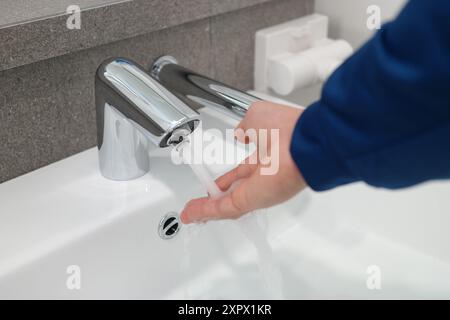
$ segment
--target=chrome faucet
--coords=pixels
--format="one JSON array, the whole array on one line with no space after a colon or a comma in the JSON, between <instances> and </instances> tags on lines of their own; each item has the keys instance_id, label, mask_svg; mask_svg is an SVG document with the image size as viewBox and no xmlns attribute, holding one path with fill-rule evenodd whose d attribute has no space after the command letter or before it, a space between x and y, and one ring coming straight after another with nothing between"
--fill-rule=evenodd
<instances>
[{"instance_id":1,"label":"chrome faucet","mask_svg":"<svg viewBox=\"0 0 450 320\"><path fill-rule=\"evenodd\" d=\"M256 97L192 71L179 65L176 59L171 56L162 56L153 63L150 70L151 76L157 80L172 93L176 95L181 100L195 110L203 107L214 108L218 111L223 112L227 115L239 119L243 117L252 103L261 100Z\"/></svg>"},{"instance_id":2,"label":"chrome faucet","mask_svg":"<svg viewBox=\"0 0 450 320\"><path fill-rule=\"evenodd\" d=\"M97 125L97 131L100 171L104 177L114 180L129 180L140 177L149 171L150 165L148 148L150 143L162 148L178 144L199 125L199 115L155 80L141 67L132 61L122 58L114 58L103 62L97 70L95 82L95 90Z\"/></svg>"},{"instance_id":3,"label":"chrome faucet","mask_svg":"<svg viewBox=\"0 0 450 320\"><path fill-rule=\"evenodd\" d=\"M140 177L149 171L149 143L162 148L180 143L198 126L200 119L196 110L203 107L210 107L236 118L242 118L252 103L260 99L180 66L172 56L163 56L155 61L149 72L130 60L122 58L115 58L107 60L101 64L97 71L95 85L98 142L100 171L106 178L114 180L129 180Z\"/></svg>"}]
</instances>

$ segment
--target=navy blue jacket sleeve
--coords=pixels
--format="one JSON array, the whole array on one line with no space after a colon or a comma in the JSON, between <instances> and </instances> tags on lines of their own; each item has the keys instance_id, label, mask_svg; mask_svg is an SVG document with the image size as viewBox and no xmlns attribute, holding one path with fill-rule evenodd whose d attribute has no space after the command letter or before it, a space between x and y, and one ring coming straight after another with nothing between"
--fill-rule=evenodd
<instances>
[{"instance_id":1,"label":"navy blue jacket sleeve","mask_svg":"<svg viewBox=\"0 0 450 320\"><path fill-rule=\"evenodd\" d=\"M450 178L450 0L411 0L396 20L385 25L371 40L335 71L325 85L320 100L307 108L296 125L291 142L291 155L311 188L318 191L357 181L363 181L376 187L401 188L429 180Z\"/></svg>"}]
</instances>

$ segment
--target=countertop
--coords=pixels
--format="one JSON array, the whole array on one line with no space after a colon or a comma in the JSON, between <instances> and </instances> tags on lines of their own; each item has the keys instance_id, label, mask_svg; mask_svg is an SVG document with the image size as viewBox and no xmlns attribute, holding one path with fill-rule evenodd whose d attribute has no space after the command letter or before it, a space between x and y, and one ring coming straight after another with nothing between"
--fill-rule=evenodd
<instances>
[{"instance_id":1,"label":"countertop","mask_svg":"<svg viewBox=\"0 0 450 320\"><path fill-rule=\"evenodd\" d=\"M0 71L24 65L76 51L90 48L193 21L267 2L281 0L78 0L76 4L81 8L81 29L67 29L67 20L69 16L66 12L68 6L75 3L71 0L2 0L0 11Z\"/></svg>"}]
</instances>

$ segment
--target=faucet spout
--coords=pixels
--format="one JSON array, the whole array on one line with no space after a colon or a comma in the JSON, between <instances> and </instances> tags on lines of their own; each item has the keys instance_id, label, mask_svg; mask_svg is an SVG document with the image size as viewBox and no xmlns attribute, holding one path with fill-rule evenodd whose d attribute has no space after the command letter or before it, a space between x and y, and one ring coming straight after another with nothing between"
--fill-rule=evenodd
<instances>
[{"instance_id":1,"label":"faucet spout","mask_svg":"<svg viewBox=\"0 0 450 320\"><path fill-rule=\"evenodd\" d=\"M148 147L152 145L162 148L177 144L183 140L183 136L192 133L200 122L198 113L193 110L152 77L141 67L133 61L122 58L111 58L101 64L96 73L95 86L97 125L97 134L100 168L102 175L109 179L116 180L129 180L140 177L149 171L149 158Z\"/></svg>"},{"instance_id":2,"label":"faucet spout","mask_svg":"<svg viewBox=\"0 0 450 320\"><path fill-rule=\"evenodd\" d=\"M150 70L150 75L157 80L186 104L195 110L204 107L210 107L224 113L229 116L239 119L243 117L252 103L260 100L259 98L209 78L183 67L178 64L176 59L171 56L162 56L154 62Z\"/></svg>"}]
</instances>

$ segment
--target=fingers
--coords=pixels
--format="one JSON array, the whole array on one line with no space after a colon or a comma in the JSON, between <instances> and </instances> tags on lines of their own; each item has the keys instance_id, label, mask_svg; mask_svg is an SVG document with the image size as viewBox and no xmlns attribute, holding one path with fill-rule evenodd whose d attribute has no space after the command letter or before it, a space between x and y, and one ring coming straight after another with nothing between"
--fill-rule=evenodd
<instances>
[{"instance_id":1,"label":"fingers","mask_svg":"<svg viewBox=\"0 0 450 320\"><path fill-rule=\"evenodd\" d=\"M254 118L255 110L261 109L260 108L260 103L262 102L254 102L249 108L245 116L240 122L235 129L235 136L237 140L243 143L247 144L251 142L252 138L251 136L248 136L248 133L249 129L257 130L254 124L255 120Z\"/></svg>"},{"instance_id":2,"label":"fingers","mask_svg":"<svg viewBox=\"0 0 450 320\"><path fill-rule=\"evenodd\" d=\"M242 129L243 131L247 130L248 126L249 119L251 114L250 110L253 109L255 104L252 104L248 109L244 117L237 126L236 129Z\"/></svg>"},{"instance_id":3,"label":"fingers","mask_svg":"<svg viewBox=\"0 0 450 320\"><path fill-rule=\"evenodd\" d=\"M180 215L180 220L181 218L182 223L186 224L205 221L212 215L210 214L205 214L205 212L214 212L214 210L207 210L211 207L211 203L215 201L208 197L203 198L195 199L188 202L183 210Z\"/></svg>"},{"instance_id":4,"label":"fingers","mask_svg":"<svg viewBox=\"0 0 450 320\"><path fill-rule=\"evenodd\" d=\"M217 200L210 198L202 198L191 200L186 206L183 210L180 216L182 223L186 224L204 222L210 220L223 219L227 219L231 218L236 215L237 210L232 210L232 205L230 210L229 196L227 196L221 199Z\"/></svg>"},{"instance_id":5,"label":"fingers","mask_svg":"<svg viewBox=\"0 0 450 320\"><path fill-rule=\"evenodd\" d=\"M248 177L257 169L258 165L255 161L251 160L255 157L252 155L242 163L232 170L226 173L217 179L216 183L222 191L226 191L230 188L232 184L238 180L243 179Z\"/></svg>"},{"instance_id":6,"label":"fingers","mask_svg":"<svg viewBox=\"0 0 450 320\"><path fill-rule=\"evenodd\" d=\"M235 128L234 133L236 140L244 144L249 144L250 142L250 138L246 133L246 132L243 128L239 127L241 124L241 122L238 126L238 127Z\"/></svg>"},{"instance_id":7,"label":"fingers","mask_svg":"<svg viewBox=\"0 0 450 320\"><path fill-rule=\"evenodd\" d=\"M191 200L183 210L180 217L182 222L185 224L208 221L208 220L227 219L235 219L254 209L248 205L246 201L246 194L247 190L245 187L245 183L241 183L233 192L217 200L210 198L202 198Z\"/></svg>"}]
</instances>

